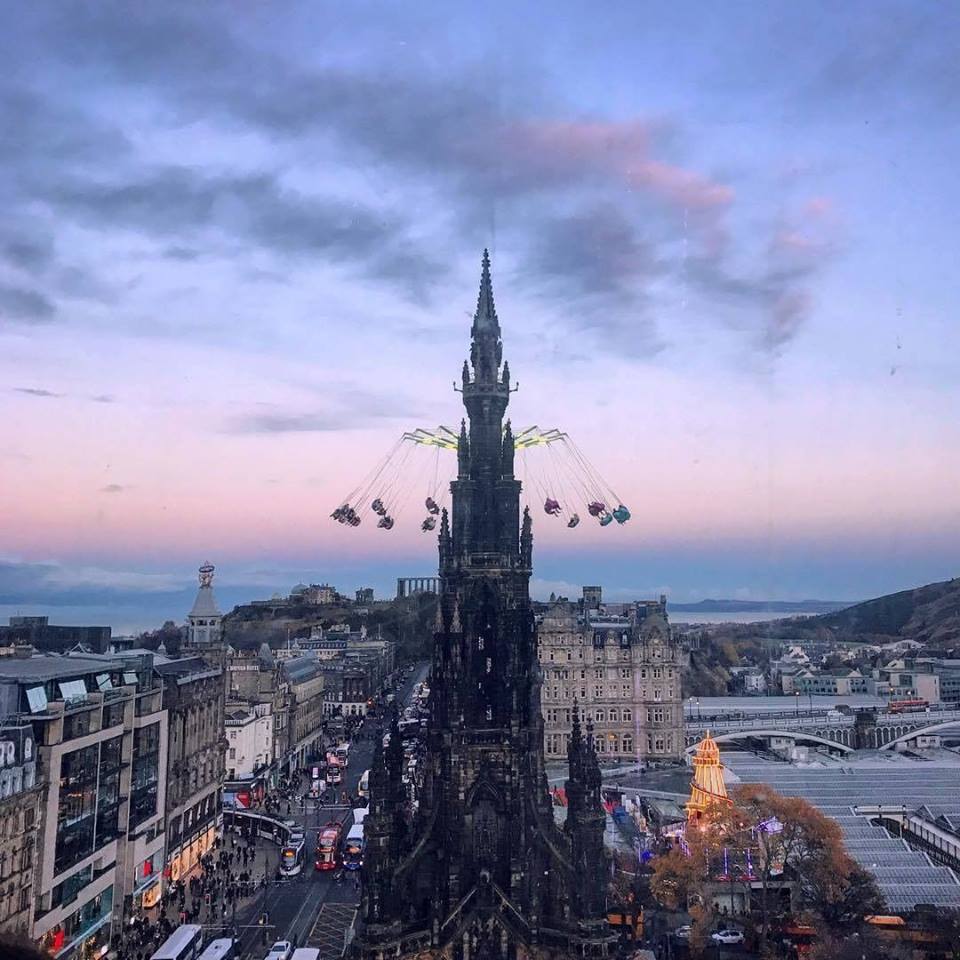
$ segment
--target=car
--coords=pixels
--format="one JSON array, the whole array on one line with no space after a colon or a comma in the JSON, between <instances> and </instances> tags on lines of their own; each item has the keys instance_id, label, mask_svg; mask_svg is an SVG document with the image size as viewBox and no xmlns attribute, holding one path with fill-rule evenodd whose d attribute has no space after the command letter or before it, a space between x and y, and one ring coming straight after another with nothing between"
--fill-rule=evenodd
<instances>
[{"instance_id":1,"label":"car","mask_svg":"<svg viewBox=\"0 0 960 960\"><path fill-rule=\"evenodd\" d=\"M689 940L691 935L691 925L684 925L675 929L673 933L675 938L679 940Z\"/></svg>"},{"instance_id":2,"label":"car","mask_svg":"<svg viewBox=\"0 0 960 960\"><path fill-rule=\"evenodd\" d=\"M741 931L733 929L722 929L714 932L711 936L711 940L717 944L732 945L742 944L744 941L744 936Z\"/></svg>"},{"instance_id":3,"label":"car","mask_svg":"<svg viewBox=\"0 0 960 960\"><path fill-rule=\"evenodd\" d=\"M272 946L265 960L290 960L293 951L293 947L291 941L277 941Z\"/></svg>"}]
</instances>

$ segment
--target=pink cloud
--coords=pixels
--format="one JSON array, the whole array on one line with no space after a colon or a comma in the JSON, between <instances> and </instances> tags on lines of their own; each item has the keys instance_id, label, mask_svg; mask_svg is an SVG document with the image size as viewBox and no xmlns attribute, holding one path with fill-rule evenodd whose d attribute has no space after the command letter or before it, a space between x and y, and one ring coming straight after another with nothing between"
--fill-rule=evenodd
<instances>
[{"instance_id":1,"label":"pink cloud","mask_svg":"<svg viewBox=\"0 0 960 960\"><path fill-rule=\"evenodd\" d=\"M613 177L631 189L645 189L669 204L697 211L721 211L732 203L735 194L732 188L697 172L652 157L652 124L635 121L525 121L514 125L508 133L507 142L512 143L522 159L533 166L544 166L571 176L605 174Z\"/></svg>"}]
</instances>

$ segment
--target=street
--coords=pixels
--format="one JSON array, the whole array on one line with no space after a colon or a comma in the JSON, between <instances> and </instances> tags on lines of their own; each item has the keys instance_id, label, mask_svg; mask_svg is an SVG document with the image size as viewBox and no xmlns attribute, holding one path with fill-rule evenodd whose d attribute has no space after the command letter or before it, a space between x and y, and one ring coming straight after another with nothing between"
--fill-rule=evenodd
<instances>
[{"instance_id":1,"label":"street","mask_svg":"<svg viewBox=\"0 0 960 960\"><path fill-rule=\"evenodd\" d=\"M346 821L346 830L352 822L352 809L340 801L345 790L348 797L356 797L360 777L370 766L374 750L374 736L377 730L376 721L369 719L364 722L351 744L348 767L344 774L344 782L336 790L337 803L333 802L333 787L329 792L330 802L323 804L308 798L302 812L296 804L286 819L299 821L305 828L307 856L303 871L294 877L269 883L261 895L238 916L238 924L242 926L239 955L242 960L261 960L275 940L290 940L296 946L318 947L324 960L340 956L344 948L344 938L353 921L359 902L359 875L341 871L318 872L314 868L314 853L317 843L318 828L333 820ZM429 665L422 662L397 690L397 700L402 706L410 702L414 685L425 678ZM264 943L264 928L257 924L264 912L269 916ZM302 790L306 792L308 785L305 779ZM342 874L339 884L335 878Z\"/></svg>"}]
</instances>

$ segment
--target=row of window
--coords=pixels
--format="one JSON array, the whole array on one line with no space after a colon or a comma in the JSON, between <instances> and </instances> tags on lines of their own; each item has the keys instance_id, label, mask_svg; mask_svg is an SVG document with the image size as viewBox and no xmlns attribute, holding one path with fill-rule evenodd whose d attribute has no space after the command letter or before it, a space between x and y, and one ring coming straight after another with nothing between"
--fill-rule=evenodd
<instances>
[{"instance_id":1,"label":"row of window","mask_svg":"<svg viewBox=\"0 0 960 960\"><path fill-rule=\"evenodd\" d=\"M32 829L36 818L36 811L32 805L18 810L11 810L0 817L0 838L15 837Z\"/></svg>"},{"instance_id":2,"label":"row of window","mask_svg":"<svg viewBox=\"0 0 960 960\"><path fill-rule=\"evenodd\" d=\"M596 723L633 723L634 712L632 708L622 708L612 707L608 709L602 707L598 707L593 709L587 708L581 710L581 717L583 724L590 720ZM674 718L674 712L670 707L645 709L646 723L671 723ZM572 711L568 708L547 707L545 711L545 719L548 724L554 724L560 722L569 725L572 721Z\"/></svg>"},{"instance_id":3,"label":"row of window","mask_svg":"<svg viewBox=\"0 0 960 960\"><path fill-rule=\"evenodd\" d=\"M609 733L594 737L594 745L598 754L635 755L635 750L639 747L632 733ZM651 734L646 737L646 754L651 755L674 755L674 743L680 744L672 734L657 735ZM570 733L549 733L544 737L547 756L565 755L569 746Z\"/></svg>"},{"instance_id":4,"label":"row of window","mask_svg":"<svg viewBox=\"0 0 960 960\"><path fill-rule=\"evenodd\" d=\"M593 700L610 699L632 700L632 688L630 683L609 683L605 685L596 682L591 688L586 685L576 686L554 683L543 687L543 695L545 700L567 700L578 699L583 702L587 700L588 691L592 693ZM675 690L674 684L668 684L665 688L659 685L652 687L650 699L656 702L674 700ZM648 689L645 684L640 690L639 701L646 701L648 697Z\"/></svg>"},{"instance_id":5,"label":"row of window","mask_svg":"<svg viewBox=\"0 0 960 960\"><path fill-rule=\"evenodd\" d=\"M33 866L33 837L26 838L21 848L15 848L9 851L5 850L0 851L0 880L5 880L14 874L18 874L29 869Z\"/></svg>"}]
</instances>

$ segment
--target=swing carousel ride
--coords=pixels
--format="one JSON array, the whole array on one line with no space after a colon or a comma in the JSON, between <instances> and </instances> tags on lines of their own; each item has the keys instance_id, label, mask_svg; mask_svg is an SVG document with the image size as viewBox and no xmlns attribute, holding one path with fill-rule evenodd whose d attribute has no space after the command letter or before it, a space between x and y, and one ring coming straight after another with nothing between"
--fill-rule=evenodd
<instances>
[{"instance_id":1,"label":"swing carousel ride","mask_svg":"<svg viewBox=\"0 0 960 960\"><path fill-rule=\"evenodd\" d=\"M426 512L420 524L421 532L434 531L440 511L448 505L451 481L456 473L459 436L452 428L441 425L432 430L420 428L404 433L358 485L341 502L331 515L333 520L350 527L360 526L363 516L369 512L377 518L376 527L390 531L409 501L425 492L423 503ZM631 518L630 512L569 435L557 429L542 429L535 425L516 433L513 437L519 471L525 491L542 499L543 512L573 529L581 523L580 509L603 527L624 524Z\"/></svg>"}]
</instances>

